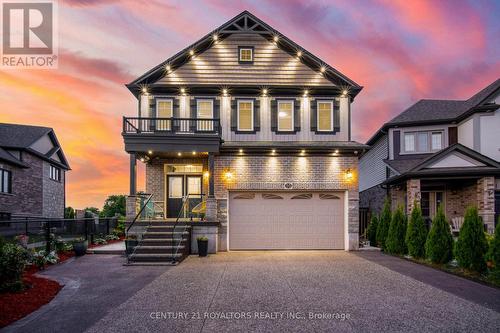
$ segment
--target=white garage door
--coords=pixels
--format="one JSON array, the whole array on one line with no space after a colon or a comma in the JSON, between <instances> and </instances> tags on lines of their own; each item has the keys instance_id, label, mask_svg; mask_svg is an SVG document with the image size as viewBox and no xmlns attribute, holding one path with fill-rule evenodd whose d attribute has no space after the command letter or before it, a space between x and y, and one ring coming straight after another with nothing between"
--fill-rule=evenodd
<instances>
[{"instance_id":1,"label":"white garage door","mask_svg":"<svg viewBox=\"0 0 500 333\"><path fill-rule=\"evenodd\" d=\"M344 193L327 192L230 192L229 209L229 246L231 250L282 249L344 249Z\"/></svg>"}]
</instances>

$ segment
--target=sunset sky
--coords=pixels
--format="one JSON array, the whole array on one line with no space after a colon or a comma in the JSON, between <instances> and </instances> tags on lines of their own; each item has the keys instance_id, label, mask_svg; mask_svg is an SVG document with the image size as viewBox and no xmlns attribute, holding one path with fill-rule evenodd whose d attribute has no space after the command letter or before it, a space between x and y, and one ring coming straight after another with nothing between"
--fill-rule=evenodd
<instances>
[{"instance_id":1,"label":"sunset sky","mask_svg":"<svg viewBox=\"0 0 500 333\"><path fill-rule=\"evenodd\" d=\"M353 134L356 141L365 142L379 126L421 98L465 99L500 76L500 1L415 1L377 0L306 1L292 0L249 1L65 0L59 2L59 68L55 70L0 70L0 122L19 123L53 127L72 168L67 177L67 205L79 208L90 206L101 207L108 194L126 193L128 188L128 160L120 133L122 115L135 115L137 106L135 99L124 85L244 10L248 10L364 87L353 104Z\"/></svg>"}]
</instances>

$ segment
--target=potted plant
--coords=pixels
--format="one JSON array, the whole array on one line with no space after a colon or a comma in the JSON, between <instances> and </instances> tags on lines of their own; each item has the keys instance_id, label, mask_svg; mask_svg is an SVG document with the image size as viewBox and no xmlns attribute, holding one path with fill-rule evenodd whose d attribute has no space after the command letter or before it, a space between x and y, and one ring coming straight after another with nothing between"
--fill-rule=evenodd
<instances>
[{"instance_id":1,"label":"potted plant","mask_svg":"<svg viewBox=\"0 0 500 333\"><path fill-rule=\"evenodd\" d=\"M73 251L74 251L76 256L82 256L86 253L88 246L88 241L84 240L85 239L81 237L76 239L73 242Z\"/></svg>"},{"instance_id":2,"label":"potted plant","mask_svg":"<svg viewBox=\"0 0 500 333\"><path fill-rule=\"evenodd\" d=\"M132 254L136 246L138 246L139 240L138 242L137 235L128 235L125 241L126 249L126 254L128 255Z\"/></svg>"},{"instance_id":3,"label":"potted plant","mask_svg":"<svg viewBox=\"0 0 500 333\"><path fill-rule=\"evenodd\" d=\"M200 257L206 257L208 253L208 238L205 236L199 236L198 238L197 236L198 253Z\"/></svg>"}]
</instances>

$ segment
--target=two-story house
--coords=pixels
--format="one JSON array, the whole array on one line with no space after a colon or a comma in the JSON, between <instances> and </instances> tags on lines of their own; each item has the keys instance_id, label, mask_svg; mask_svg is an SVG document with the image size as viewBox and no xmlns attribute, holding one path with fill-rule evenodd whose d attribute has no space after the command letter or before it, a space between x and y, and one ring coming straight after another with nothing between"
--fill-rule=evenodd
<instances>
[{"instance_id":1,"label":"two-story house","mask_svg":"<svg viewBox=\"0 0 500 333\"><path fill-rule=\"evenodd\" d=\"M215 247L212 251L263 249L358 249L358 157L367 146L351 140L351 104L362 87L250 13L245 11L127 85L138 101L138 115L123 118L123 135L126 151L130 156L130 182L129 217L134 215L137 172L138 160L146 164L146 192L152 194L156 209L165 221L175 220L187 199L203 200L206 218L193 227L193 234L209 233Z\"/></svg>"},{"instance_id":2,"label":"two-story house","mask_svg":"<svg viewBox=\"0 0 500 333\"><path fill-rule=\"evenodd\" d=\"M372 148L360 158L360 205L376 212L380 211L386 196L391 198L393 207L402 204L410 211L415 200L420 203L424 216L432 219L438 206L443 204L446 215L449 219L462 217L467 206L473 205L477 207L484 222L492 233L496 220L495 215L500 213L500 106L500 79L489 85L467 100L421 100L382 126L367 142Z\"/></svg>"},{"instance_id":3,"label":"two-story house","mask_svg":"<svg viewBox=\"0 0 500 333\"><path fill-rule=\"evenodd\" d=\"M63 218L65 205L65 174L70 168L53 129L46 127L0 123L0 219L7 219L22 216L53 218Z\"/></svg>"}]
</instances>

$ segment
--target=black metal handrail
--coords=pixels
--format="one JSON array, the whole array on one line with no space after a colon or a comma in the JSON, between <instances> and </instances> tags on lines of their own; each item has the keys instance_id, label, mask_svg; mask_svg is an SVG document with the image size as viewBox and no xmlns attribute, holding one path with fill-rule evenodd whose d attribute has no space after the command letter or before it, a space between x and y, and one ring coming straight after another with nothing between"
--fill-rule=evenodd
<instances>
[{"instance_id":1,"label":"black metal handrail","mask_svg":"<svg viewBox=\"0 0 500 333\"><path fill-rule=\"evenodd\" d=\"M128 227L127 227L126 231L127 233L130 229L135 223L141 215L147 205L151 199L152 198L152 194L141 194L137 195L130 195L133 197L143 197L148 196L145 203L142 206L139 211L134 218Z\"/></svg>"},{"instance_id":2,"label":"black metal handrail","mask_svg":"<svg viewBox=\"0 0 500 333\"><path fill-rule=\"evenodd\" d=\"M172 262L175 263L176 261L176 255L183 238L183 236L187 228L187 225L184 225L184 229L180 232L180 238L176 245L175 238L175 233L176 229L179 224L181 217L185 212L189 212L189 202L190 196L194 196L199 197L203 202L203 198L204 194L187 194L189 195L183 197L184 202L177 217L172 230ZM191 244L187 244L187 246L191 246ZM191 215L191 219L192 221L192 217ZM188 205L187 207L185 206Z\"/></svg>"},{"instance_id":3,"label":"black metal handrail","mask_svg":"<svg viewBox=\"0 0 500 333\"><path fill-rule=\"evenodd\" d=\"M185 134L189 133L194 134L208 134L219 135L221 131L220 119L216 118L182 118L172 117L168 118L148 117L123 117L123 133L128 134L153 133L174 134L182 133Z\"/></svg>"}]
</instances>

